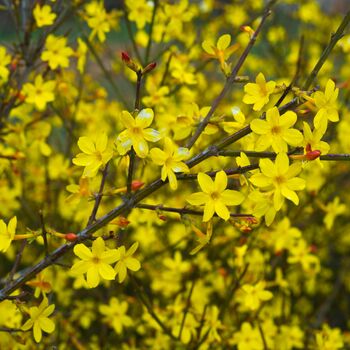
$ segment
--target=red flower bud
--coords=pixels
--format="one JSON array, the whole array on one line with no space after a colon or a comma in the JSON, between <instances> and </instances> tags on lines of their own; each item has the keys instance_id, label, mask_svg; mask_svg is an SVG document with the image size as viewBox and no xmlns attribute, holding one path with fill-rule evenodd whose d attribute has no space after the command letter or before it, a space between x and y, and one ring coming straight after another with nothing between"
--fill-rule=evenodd
<instances>
[{"instance_id":1,"label":"red flower bud","mask_svg":"<svg viewBox=\"0 0 350 350\"><path fill-rule=\"evenodd\" d=\"M167 217L163 214L158 214L158 218L163 221L167 221Z\"/></svg>"},{"instance_id":2,"label":"red flower bud","mask_svg":"<svg viewBox=\"0 0 350 350\"><path fill-rule=\"evenodd\" d=\"M132 191L135 191L143 187L144 186L144 182L143 182L139 180L136 180L132 181L131 187Z\"/></svg>"},{"instance_id":3,"label":"red flower bud","mask_svg":"<svg viewBox=\"0 0 350 350\"><path fill-rule=\"evenodd\" d=\"M312 253L316 253L318 249L316 245L315 244L311 244L313 245L310 245L310 252Z\"/></svg>"},{"instance_id":4,"label":"red flower bud","mask_svg":"<svg viewBox=\"0 0 350 350\"><path fill-rule=\"evenodd\" d=\"M313 150L315 151L310 151L306 153L306 156L307 160L314 160L318 158L320 156L321 152L318 150Z\"/></svg>"},{"instance_id":5,"label":"red flower bud","mask_svg":"<svg viewBox=\"0 0 350 350\"><path fill-rule=\"evenodd\" d=\"M127 52L123 51L121 53L121 57L123 61L127 63L131 61L131 59Z\"/></svg>"},{"instance_id":6,"label":"red flower bud","mask_svg":"<svg viewBox=\"0 0 350 350\"><path fill-rule=\"evenodd\" d=\"M116 225L122 228L127 227L130 223L130 221L126 218L122 216L119 216L116 221Z\"/></svg>"},{"instance_id":7,"label":"red flower bud","mask_svg":"<svg viewBox=\"0 0 350 350\"><path fill-rule=\"evenodd\" d=\"M156 62L153 62L149 64L143 69L142 74L144 74L148 73L153 70L156 66L157 65Z\"/></svg>"},{"instance_id":8,"label":"red flower bud","mask_svg":"<svg viewBox=\"0 0 350 350\"><path fill-rule=\"evenodd\" d=\"M74 242L76 239L77 241L78 236L74 233L67 233L66 235L65 233L65 238L67 241Z\"/></svg>"},{"instance_id":9,"label":"red flower bud","mask_svg":"<svg viewBox=\"0 0 350 350\"><path fill-rule=\"evenodd\" d=\"M312 151L311 147L312 146L308 143L305 148L305 151L308 152Z\"/></svg>"}]
</instances>

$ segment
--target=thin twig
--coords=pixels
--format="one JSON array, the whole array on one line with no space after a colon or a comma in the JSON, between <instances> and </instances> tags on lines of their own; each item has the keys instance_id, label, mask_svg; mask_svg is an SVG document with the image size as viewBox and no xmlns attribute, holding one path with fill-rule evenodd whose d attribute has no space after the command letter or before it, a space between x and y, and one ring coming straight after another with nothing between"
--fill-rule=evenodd
<instances>
[{"instance_id":1,"label":"thin twig","mask_svg":"<svg viewBox=\"0 0 350 350\"><path fill-rule=\"evenodd\" d=\"M137 208L156 211L158 210L161 211L177 213L181 215L185 215L186 214L202 216L204 212L187 208L183 208L165 207L161 205L154 205L144 204L140 203L142 204L137 204L135 207ZM231 217L253 217L253 215L251 214L231 213L230 214ZM215 217L218 214L214 214Z\"/></svg>"},{"instance_id":2,"label":"thin twig","mask_svg":"<svg viewBox=\"0 0 350 350\"><path fill-rule=\"evenodd\" d=\"M202 133L209 122L212 116L218 107L220 103L226 95L230 89L238 73L255 43L258 36L268 16L270 15L272 6L275 4L276 0L271 0L268 4L265 9L260 23L258 27L252 36L247 46L237 62L220 93L214 101L209 111L206 116L201 122L198 126L195 132L187 143L186 147L191 148Z\"/></svg>"},{"instance_id":3,"label":"thin twig","mask_svg":"<svg viewBox=\"0 0 350 350\"><path fill-rule=\"evenodd\" d=\"M99 208L103 196L103 192L107 175L108 173L109 161L105 166L104 171L103 169L102 177L99 190L95 198L95 203L88 221L87 226L91 225L96 219L97 212Z\"/></svg>"}]
</instances>

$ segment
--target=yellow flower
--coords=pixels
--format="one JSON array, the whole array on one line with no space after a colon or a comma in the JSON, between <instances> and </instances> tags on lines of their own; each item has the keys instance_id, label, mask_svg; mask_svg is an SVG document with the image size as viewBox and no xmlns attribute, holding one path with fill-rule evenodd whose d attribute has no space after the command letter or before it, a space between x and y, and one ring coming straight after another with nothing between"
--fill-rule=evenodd
<instances>
[{"instance_id":1,"label":"yellow flower","mask_svg":"<svg viewBox=\"0 0 350 350\"><path fill-rule=\"evenodd\" d=\"M97 173L100 167L105 165L113 156L113 152L108 145L108 139L107 135L103 133L92 138L88 137L80 137L78 141L78 145L80 149L83 153L79 153L73 160L73 164L80 166L84 166L83 177L94 177Z\"/></svg>"},{"instance_id":2,"label":"yellow flower","mask_svg":"<svg viewBox=\"0 0 350 350\"><path fill-rule=\"evenodd\" d=\"M11 56L7 54L6 48L2 46L0 46L0 84L1 84L5 83L8 79L9 74L9 70L7 67L7 66L11 61Z\"/></svg>"},{"instance_id":3,"label":"yellow flower","mask_svg":"<svg viewBox=\"0 0 350 350\"><path fill-rule=\"evenodd\" d=\"M224 34L217 40L216 47L211 41L207 40L203 41L202 46L203 50L209 55L207 56L218 59L221 65L223 65L225 61L229 58L231 54L237 50L239 46L239 44L235 44L230 46L231 40L231 35L227 34Z\"/></svg>"},{"instance_id":4,"label":"yellow flower","mask_svg":"<svg viewBox=\"0 0 350 350\"><path fill-rule=\"evenodd\" d=\"M263 151L271 146L276 153L288 151L288 144L292 146L300 146L303 140L303 136L299 130L291 128L297 120L297 116L295 112L289 111L280 116L279 111L277 107L273 107L266 112L266 120L258 119L254 119L250 124L252 131L257 134L260 135L255 146L256 151Z\"/></svg>"},{"instance_id":5,"label":"yellow flower","mask_svg":"<svg viewBox=\"0 0 350 350\"><path fill-rule=\"evenodd\" d=\"M15 215L9 222L7 226L4 221L0 219L0 251L2 252L6 252L14 238L17 225L17 219Z\"/></svg>"},{"instance_id":6,"label":"yellow flower","mask_svg":"<svg viewBox=\"0 0 350 350\"><path fill-rule=\"evenodd\" d=\"M117 334L121 334L123 331L123 327L128 327L133 325L132 318L126 315L128 308L128 303L125 301L119 302L117 298L113 297L109 300L109 305L100 305L99 308L100 313L105 316L103 319L103 321L112 326Z\"/></svg>"},{"instance_id":7,"label":"yellow flower","mask_svg":"<svg viewBox=\"0 0 350 350\"><path fill-rule=\"evenodd\" d=\"M102 237L99 237L93 242L91 250L83 244L77 244L74 248L74 254L82 260L72 265L71 270L72 274L77 275L87 274L87 284L89 288L95 288L100 282L100 278L107 280L113 280L117 274L110 265L118 260L118 253L116 249L109 249L105 247L105 243Z\"/></svg>"},{"instance_id":8,"label":"yellow flower","mask_svg":"<svg viewBox=\"0 0 350 350\"><path fill-rule=\"evenodd\" d=\"M67 37L60 37L50 34L46 40L45 49L41 55L41 59L46 62L48 62L49 67L53 70L59 67L63 68L67 68L69 65L69 57L73 55L73 50L69 47L66 46L67 41Z\"/></svg>"},{"instance_id":9,"label":"yellow flower","mask_svg":"<svg viewBox=\"0 0 350 350\"><path fill-rule=\"evenodd\" d=\"M25 102L35 105L36 108L41 111L45 109L48 102L54 101L55 97L53 92L56 86L56 82L52 80L44 81L42 75L37 75L33 83L35 84L29 83L24 84L22 92L26 97Z\"/></svg>"},{"instance_id":10,"label":"yellow flower","mask_svg":"<svg viewBox=\"0 0 350 350\"><path fill-rule=\"evenodd\" d=\"M317 349L320 350L331 350L344 349L344 344L343 337L339 328L331 328L326 324L324 324L321 330L316 333L316 339Z\"/></svg>"},{"instance_id":11,"label":"yellow flower","mask_svg":"<svg viewBox=\"0 0 350 350\"><path fill-rule=\"evenodd\" d=\"M144 28L146 24L151 22L152 14L152 7L150 2L145 0L126 0L125 3L128 9L128 20L136 22L137 28L140 29Z\"/></svg>"},{"instance_id":12,"label":"yellow flower","mask_svg":"<svg viewBox=\"0 0 350 350\"><path fill-rule=\"evenodd\" d=\"M203 219L204 222L209 221L213 217L214 213L225 220L229 220L230 213L226 206L240 205L243 201L245 197L240 192L232 190L226 190L227 184L227 174L223 171L219 171L216 175L214 183L206 173L199 173L197 177L200 186L203 192L192 193L187 200L191 205L201 205L205 203Z\"/></svg>"},{"instance_id":13,"label":"yellow flower","mask_svg":"<svg viewBox=\"0 0 350 350\"><path fill-rule=\"evenodd\" d=\"M170 138L166 137L164 141L164 151L158 148L154 148L150 150L150 155L154 163L158 165L162 165L161 178L163 182L168 178L171 189L176 190L177 188L177 181L175 173L182 172L190 172L188 167L182 160L189 158L189 152L187 148L179 147L176 148Z\"/></svg>"},{"instance_id":14,"label":"yellow flower","mask_svg":"<svg viewBox=\"0 0 350 350\"><path fill-rule=\"evenodd\" d=\"M246 284L242 286L242 290L244 293L241 302L245 307L253 311L258 309L259 308L262 301L266 301L271 299L273 296L273 294L265 289L265 283L264 281L260 281L255 285Z\"/></svg>"},{"instance_id":15,"label":"yellow flower","mask_svg":"<svg viewBox=\"0 0 350 350\"><path fill-rule=\"evenodd\" d=\"M40 6L38 3L33 10L33 14L37 27L39 27L48 26L53 24L57 16L56 14L51 12L51 7L48 5Z\"/></svg>"},{"instance_id":16,"label":"yellow flower","mask_svg":"<svg viewBox=\"0 0 350 350\"><path fill-rule=\"evenodd\" d=\"M153 109L147 108L139 112L135 119L133 117L129 112L123 111L121 115L121 121L126 129L118 135L116 143L118 151L121 155L125 154L133 147L138 157L143 158L147 156L149 150L148 145L146 141L154 142L159 141L161 137L158 131L147 127L151 125L154 117Z\"/></svg>"},{"instance_id":17,"label":"yellow flower","mask_svg":"<svg viewBox=\"0 0 350 350\"><path fill-rule=\"evenodd\" d=\"M311 254L311 249L305 240L299 239L293 246L289 248L290 255L287 260L289 264L295 264L300 263L303 270L308 273L313 272L318 272L320 269L320 262L317 256Z\"/></svg>"},{"instance_id":18,"label":"yellow flower","mask_svg":"<svg viewBox=\"0 0 350 350\"><path fill-rule=\"evenodd\" d=\"M237 346L238 350L262 350L264 346L261 337L259 330L255 327L253 328L250 323L246 322L244 322L241 327L239 331L235 332L232 340L233 344L237 344Z\"/></svg>"},{"instance_id":19,"label":"yellow flower","mask_svg":"<svg viewBox=\"0 0 350 350\"><path fill-rule=\"evenodd\" d=\"M53 321L47 317L53 313L55 308L55 304L48 305L48 301L45 296L39 307L30 307L29 311L30 319L25 322L21 328L24 332L32 328L33 328L33 333L35 341L38 343L42 340L42 331L47 333L51 333L55 330L55 325Z\"/></svg>"},{"instance_id":20,"label":"yellow flower","mask_svg":"<svg viewBox=\"0 0 350 350\"><path fill-rule=\"evenodd\" d=\"M327 129L328 121L329 120L333 122L338 122L339 118L336 101L338 96L339 90L338 88L335 88L335 84L330 78L326 84L326 88L324 93L320 91L315 92L314 97L315 103L317 108L319 109L317 113L314 118L314 125L316 129L321 129L325 131Z\"/></svg>"},{"instance_id":21,"label":"yellow flower","mask_svg":"<svg viewBox=\"0 0 350 350\"><path fill-rule=\"evenodd\" d=\"M134 254L138 247L138 242L135 242L126 252L125 246L122 246L117 249L117 254L116 261L118 261L116 265L115 266L115 271L118 276L118 280L120 284L121 283L125 280L127 273L127 269L131 270L132 271L137 271L141 268L141 264L140 263L137 259L132 257L133 253Z\"/></svg>"},{"instance_id":22,"label":"yellow flower","mask_svg":"<svg viewBox=\"0 0 350 350\"><path fill-rule=\"evenodd\" d=\"M247 104L254 104L253 109L256 111L260 111L263 107L265 105L269 102L269 97L274 91L276 84L274 81L266 82L264 75L261 73L259 73L256 78L256 83L250 83L246 84L244 88L245 94L243 98L243 102Z\"/></svg>"},{"instance_id":23,"label":"yellow flower","mask_svg":"<svg viewBox=\"0 0 350 350\"><path fill-rule=\"evenodd\" d=\"M287 154L283 153L279 153L276 158L275 163L274 163L269 159L261 159L259 162L261 173L255 174L249 180L256 186L265 189L275 188L273 197L275 210L279 211L283 204L283 197L284 197L292 201L295 205L299 205L299 198L295 192L305 188L305 180L294 176L299 174L301 170L301 163L294 163L289 167L289 160Z\"/></svg>"},{"instance_id":24,"label":"yellow flower","mask_svg":"<svg viewBox=\"0 0 350 350\"><path fill-rule=\"evenodd\" d=\"M304 147L305 146L310 145L311 150L318 150L323 154L327 154L329 151L330 147L328 143L321 140L325 132L325 129L314 129L312 132L308 123L304 122L303 123Z\"/></svg>"},{"instance_id":25,"label":"yellow flower","mask_svg":"<svg viewBox=\"0 0 350 350\"><path fill-rule=\"evenodd\" d=\"M335 220L337 216L341 215L346 212L347 207L345 204L341 204L340 201L339 197L335 197L333 201L328 203L324 208L327 214L325 216L323 220L325 224L327 229L329 230L333 227L334 221Z\"/></svg>"},{"instance_id":26,"label":"yellow flower","mask_svg":"<svg viewBox=\"0 0 350 350\"><path fill-rule=\"evenodd\" d=\"M108 15L104 7L103 2L93 1L85 6L85 10L87 15L86 21L88 25L92 30L91 35L90 33L89 39L91 40L97 35L100 42L104 42L106 38L105 32L107 34L110 30L110 24L108 20Z\"/></svg>"},{"instance_id":27,"label":"yellow flower","mask_svg":"<svg viewBox=\"0 0 350 350\"><path fill-rule=\"evenodd\" d=\"M77 67L78 71L82 74L83 74L85 67L86 62L87 46L85 42L80 38L77 39L78 45L78 47L76 53L76 57L78 58Z\"/></svg>"}]
</instances>

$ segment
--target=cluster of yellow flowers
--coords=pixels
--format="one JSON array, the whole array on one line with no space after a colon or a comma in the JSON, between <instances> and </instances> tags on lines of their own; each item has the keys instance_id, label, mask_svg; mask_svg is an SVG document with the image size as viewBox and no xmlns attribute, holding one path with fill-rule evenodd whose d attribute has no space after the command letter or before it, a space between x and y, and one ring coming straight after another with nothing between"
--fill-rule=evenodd
<instances>
[{"instance_id":1,"label":"cluster of yellow flowers","mask_svg":"<svg viewBox=\"0 0 350 350\"><path fill-rule=\"evenodd\" d=\"M349 298L349 196L348 163L332 160L350 160L349 75L349 35L346 30L350 16L328 15L315 0L305 0L224 2L209 0L191 1L129 0L107 7L102 0L38 1L28 8L10 0L0 9L11 15L17 42L0 47L0 349L24 349L58 347L84 349L192 349L285 350L302 349L335 350L350 347ZM335 33L324 51L330 30ZM290 23L285 28L277 23Z\"/></svg>"}]
</instances>

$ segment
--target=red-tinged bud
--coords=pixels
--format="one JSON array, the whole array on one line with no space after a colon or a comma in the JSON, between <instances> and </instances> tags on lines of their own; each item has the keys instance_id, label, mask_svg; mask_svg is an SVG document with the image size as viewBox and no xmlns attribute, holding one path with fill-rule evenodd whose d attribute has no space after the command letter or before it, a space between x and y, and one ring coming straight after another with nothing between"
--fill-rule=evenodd
<instances>
[{"instance_id":1,"label":"red-tinged bud","mask_svg":"<svg viewBox=\"0 0 350 350\"><path fill-rule=\"evenodd\" d=\"M121 56L122 60L126 63L128 63L132 60L131 59L128 53L124 51L121 52Z\"/></svg>"},{"instance_id":2,"label":"red-tinged bud","mask_svg":"<svg viewBox=\"0 0 350 350\"><path fill-rule=\"evenodd\" d=\"M10 69L13 71L15 71L17 69L18 63L19 63L17 58L15 58L11 61L10 65Z\"/></svg>"},{"instance_id":3,"label":"red-tinged bud","mask_svg":"<svg viewBox=\"0 0 350 350\"><path fill-rule=\"evenodd\" d=\"M242 225L240 229L241 232L246 233L250 233L252 230L252 228L246 225Z\"/></svg>"},{"instance_id":4,"label":"red-tinged bud","mask_svg":"<svg viewBox=\"0 0 350 350\"><path fill-rule=\"evenodd\" d=\"M167 221L167 217L163 214L158 214L158 218L163 221Z\"/></svg>"},{"instance_id":5,"label":"red-tinged bud","mask_svg":"<svg viewBox=\"0 0 350 350\"><path fill-rule=\"evenodd\" d=\"M131 187L132 191L135 191L143 187L144 186L144 182L143 182L139 180L136 180L132 181Z\"/></svg>"},{"instance_id":6,"label":"red-tinged bud","mask_svg":"<svg viewBox=\"0 0 350 350\"><path fill-rule=\"evenodd\" d=\"M223 277L227 277L228 275L228 273L226 269L224 268L219 268L218 270L219 274Z\"/></svg>"},{"instance_id":7,"label":"red-tinged bud","mask_svg":"<svg viewBox=\"0 0 350 350\"><path fill-rule=\"evenodd\" d=\"M311 147L312 146L308 143L305 148L305 151L308 152L312 151Z\"/></svg>"},{"instance_id":8,"label":"red-tinged bud","mask_svg":"<svg viewBox=\"0 0 350 350\"><path fill-rule=\"evenodd\" d=\"M279 250L274 253L276 257L277 256L281 256L283 252L283 250Z\"/></svg>"},{"instance_id":9,"label":"red-tinged bud","mask_svg":"<svg viewBox=\"0 0 350 350\"><path fill-rule=\"evenodd\" d=\"M247 223L255 225L259 223L258 222L257 218L256 218L252 216L250 217L243 218L243 221L244 219Z\"/></svg>"},{"instance_id":10,"label":"red-tinged bud","mask_svg":"<svg viewBox=\"0 0 350 350\"><path fill-rule=\"evenodd\" d=\"M26 98L26 96L20 91L19 90L16 94L17 99L21 102L24 102Z\"/></svg>"},{"instance_id":11,"label":"red-tinged bud","mask_svg":"<svg viewBox=\"0 0 350 350\"><path fill-rule=\"evenodd\" d=\"M65 239L70 242L73 242L77 240L78 236L74 233L69 233L65 234Z\"/></svg>"},{"instance_id":12,"label":"red-tinged bud","mask_svg":"<svg viewBox=\"0 0 350 350\"><path fill-rule=\"evenodd\" d=\"M310 244L310 252L312 253L316 253L318 249L316 245L312 244L311 246Z\"/></svg>"},{"instance_id":13,"label":"red-tinged bud","mask_svg":"<svg viewBox=\"0 0 350 350\"><path fill-rule=\"evenodd\" d=\"M139 65L131 59L131 58L127 53L123 51L121 54L121 57L124 63L125 63L127 67L136 73L139 74L139 73L141 69Z\"/></svg>"},{"instance_id":14,"label":"red-tinged bud","mask_svg":"<svg viewBox=\"0 0 350 350\"><path fill-rule=\"evenodd\" d=\"M130 222L126 217L120 216L119 216L114 223L118 226L122 228L127 227L130 223Z\"/></svg>"},{"instance_id":15,"label":"red-tinged bud","mask_svg":"<svg viewBox=\"0 0 350 350\"><path fill-rule=\"evenodd\" d=\"M149 64L143 69L142 74L145 74L151 72L156 66L157 65L156 62L153 62Z\"/></svg>"},{"instance_id":16,"label":"red-tinged bud","mask_svg":"<svg viewBox=\"0 0 350 350\"><path fill-rule=\"evenodd\" d=\"M310 151L306 153L306 156L307 160L314 160L320 157L321 153L319 150L313 150L315 151Z\"/></svg>"}]
</instances>

